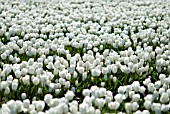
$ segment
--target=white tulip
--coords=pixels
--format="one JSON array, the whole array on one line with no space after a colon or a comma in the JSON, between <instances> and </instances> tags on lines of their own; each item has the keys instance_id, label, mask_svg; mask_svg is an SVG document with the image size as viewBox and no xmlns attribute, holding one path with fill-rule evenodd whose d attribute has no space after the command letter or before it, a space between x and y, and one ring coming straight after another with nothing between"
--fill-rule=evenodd
<instances>
[{"instance_id":1,"label":"white tulip","mask_svg":"<svg viewBox=\"0 0 170 114\"><path fill-rule=\"evenodd\" d=\"M36 110L39 111L43 111L43 110L45 106L45 102L43 101L37 101L35 105Z\"/></svg>"},{"instance_id":2,"label":"white tulip","mask_svg":"<svg viewBox=\"0 0 170 114\"><path fill-rule=\"evenodd\" d=\"M98 109L96 109L95 114L101 114L101 111Z\"/></svg>"},{"instance_id":3,"label":"white tulip","mask_svg":"<svg viewBox=\"0 0 170 114\"><path fill-rule=\"evenodd\" d=\"M42 94L42 88L38 88L38 94Z\"/></svg>"},{"instance_id":4,"label":"white tulip","mask_svg":"<svg viewBox=\"0 0 170 114\"><path fill-rule=\"evenodd\" d=\"M115 100L120 103L123 101L123 95L121 94L116 94L114 97Z\"/></svg>"},{"instance_id":5,"label":"white tulip","mask_svg":"<svg viewBox=\"0 0 170 114\"><path fill-rule=\"evenodd\" d=\"M19 100L14 101L16 102L17 111L20 112L22 112L23 106L23 102ZM29 104L29 106L30 106L30 105Z\"/></svg>"},{"instance_id":6,"label":"white tulip","mask_svg":"<svg viewBox=\"0 0 170 114\"><path fill-rule=\"evenodd\" d=\"M17 106L15 101L13 100L11 100L7 102L7 104L9 108L11 111L12 112L16 113L16 106Z\"/></svg>"},{"instance_id":7,"label":"white tulip","mask_svg":"<svg viewBox=\"0 0 170 114\"><path fill-rule=\"evenodd\" d=\"M165 88L159 88L159 94L161 95L166 91Z\"/></svg>"},{"instance_id":8,"label":"white tulip","mask_svg":"<svg viewBox=\"0 0 170 114\"><path fill-rule=\"evenodd\" d=\"M39 83L40 82L38 77L34 77L32 80L32 81L34 85L38 85Z\"/></svg>"},{"instance_id":9,"label":"white tulip","mask_svg":"<svg viewBox=\"0 0 170 114\"><path fill-rule=\"evenodd\" d=\"M164 74L160 74L159 77L159 78L162 82L166 77L166 75Z\"/></svg>"},{"instance_id":10,"label":"white tulip","mask_svg":"<svg viewBox=\"0 0 170 114\"><path fill-rule=\"evenodd\" d=\"M65 81L66 83L65 79L61 78L59 78L59 82L61 85L65 85Z\"/></svg>"},{"instance_id":11,"label":"white tulip","mask_svg":"<svg viewBox=\"0 0 170 114\"><path fill-rule=\"evenodd\" d=\"M94 92L95 97L98 98L101 96L101 91L98 89L97 88Z\"/></svg>"},{"instance_id":12,"label":"white tulip","mask_svg":"<svg viewBox=\"0 0 170 114\"><path fill-rule=\"evenodd\" d=\"M11 81L13 81L13 77L14 76L10 75L7 77L7 81L13 82Z\"/></svg>"},{"instance_id":13,"label":"white tulip","mask_svg":"<svg viewBox=\"0 0 170 114\"><path fill-rule=\"evenodd\" d=\"M88 105L85 103L83 103L79 105L79 110L81 114L85 114L88 109Z\"/></svg>"},{"instance_id":14,"label":"white tulip","mask_svg":"<svg viewBox=\"0 0 170 114\"><path fill-rule=\"evenodd\" d=\"M44 98L45 103L49 104L51 101L53 97L51 94L46 94Z\"/></svg>"},{"instance_id":15,"label":"white tulip","mask_svg":"<svg viewBox=\"0 0 170 114\"><path fill-rule=\"evenodd\" d=\"M62 108L63 108L63 112L64 114L68 113L68 111L69 109L67 104L63 103ZM60 105L60 104L59 103L59 105Z\"/></svg>"},{"instance_id":16,"label":"white tulip","mask_svg":"<svg viewBox=\"0 0 170 114\"><path fill-rule=\"evenodd\" d=\"M136 111L139 107L139 106L137 102L133 102L131 105L132 107L132 111Z\"/></svg>"},{"instance_id":17,"label":"white tulip","mask_svg":"<svg viewBox=\"0 0 170 114\"><path fill-rule=\"evenodd\" d=\"M52 99L49 105L50 107L54 107L58 105L61 101L61 100L57 98L53 98L55 99Z\"/></svg>"},{"instance_id":18,"label":"white tulip","mask_svg":"<svg viewBox=\"0 0 170 114\"><path fill-rule=\"evenodd\" d=\"M169 95L166 93L162 93L162 94L160 98L160 102L165 103L169 102Z\"/></svg>"},{"instance_id":19,"label":"white tulip","mask_svg":"<svg viewBox=\"0 0 170 114\"><path fill-rule=\"evenodd\" d=\"M71 74L69 72L66 76L66 79L69 80L71 79Z\"/></svg>"},{"instance_id":20,"label":"white tulip","mask_svg":"<svg viewBox=\"0 0 170 114\"><path fill-rule=\"evenodd\" d=\"M143 110L143 112L141 113L145 114L149 114L151 113L147 110Z\"/></svg>"},{"instance_id":21,"label":"white tulip","mask_svg":"<svg viewBox=\"0 0 170 114\"><path fill-rule=\"evenodd\" d=\"M75 78L77 78L78 75L76 71L74 71L73 76Z\"/></svg>"},{"instance_id":22,"label":"white tulip","mask_svg":"<svg viewBox=\"0 0 170 114\"><path fill-rule=\"evenodd\" d=\"M89 110L88 108L88 113L90 114L94 114L95 112L95 108L92 106L90 106Z\"/></svg>"},{"instance_id":23,"label":"white tulip","mask_svg":"<svg viewBox=\"0 0 170 114\"><path fill-rule=\"evenodd\" d=\"M28 109L30 104L30 100L28 99L27 99L23 101L23 106Z\"/></svg>"},{"instance_id":24,"label":"white tulip","mask_svg":"<svg viewBox=\"0 0 170 114\"><path fill-rule=\"evenodd\" d=\"M118 68L114 63L112 66L112 71L113 73L117 73Z\"/></svg>"},{"instance_id":25,"label":"white tulip","mask_svg":"<svg viewBox=\"0 0 170 114\"><path fill-rule=\"evenodd\" d=\"M125 108L128 113L132 111L132 104L128 102L126 103L125 104Z\"/></svg>"},{"instance_id":26,"label":"white tulip","mask_svg":"<svg viewBox=\"0 0 170 114\"><path fill-rule=\"evenodd\" d=\"M88 89L84 89L82 93L84 97L85 96L90 96L91 91Z\"/></svg>"},{"instance_id":27,"label":"white tulip","mask_svg":"<svg viewBox=\"0 0 170 114\"><path fill-rule=\"evenodd\" d=\"M83 72L82 77L83 82L87 77L87 72Z\"/></svg>"},{"instance_id":28,"label":"white tulip","mask_svg":"<svg viewBox=\"0 0 170 114\"><path fill-rule=\"evenodd\" d=\"M105 74L109 73L108 72L108 68L107 67L103 68L105 67L102 68L102 73Z\"/></svg>"},{"instance_id":29,"label":"white tulip","mask_svg":"<svg viewBox=\"0 0 170 114\"><path fill-rule=\"evenodd\" d=\"M8 87L6 87L4 93L8 95L10 92L10 88Z\"/></svg>"},{"instance_id":30,"label":"white tulip","mask_svg":"<svg viewBox=\"0 0 170 114\"><path fill-rule=\"evenodd\" d=\"M147 100L152 102L152 100L153 102L155 98L154 98L153 94L149 94L144 98L146 102Z\"/></svg>"},{"instance_id":31,"label":"white tulip","mask_svg":"<svg viewBox=\"0 0 170 114\"><path fill-rule=\"evenodd\" d=\"M101 86L104 87L105 86L105 82L101 82Z\"/></svg>"},{"instance_id":32,"label":"white tulip","mask_svg":"<svg viewBox=\"0 0 170 114\"><path fill-rule=\"evenodd\" d=\"M72 100L74 96L74 95L73 91L67 91L66 95L65 93L65 98L69 100Z\"/></svg>"},{"instance_id":33,"label":"white tulip","mask_svg":"<svg viewBox=\"0 0 170 114\"><path fill-rule=\"evenodd\" d=\"M29 66L28 69L28 73L30 74L34 74L35 72L35 67L33 66Z\"/></svg>"},{"instance_id":34,"label":"white tulip","mask_svg":"<svg viewBox=\"0 0 170 114\"><path fill-rule=\"evenodd\" d=\"M12 84L12 90L16 91L18 87L18 83L14 82Z\"/></svg>"},{"instance_id":35,"label":"white tulip","mask_svg":"<svg viewBox=\"0 0 170 114\"><path fill-rule=\"evenodd\" d=\"M2 104L2 106L0 110L0 113L5 113L9 114L12 113L10 109L7 104Z\"/></svg>"},{"instance_id":36,"label":"white tulip","mask_svg":"<svg viewBox=\"0 0 170 114\"><path fill-rule=\"evenodd\" d=\"M71 112L71 113L76 114L78 110L78 107L75 105L71 105L73 106L69 106L71 107L69 108Z\"/></svg>"},{"instance_id":37,"label":"white tulip","mask_svg":"<svg viewBox=\"0 0 170 114\"><path fill-rule=\"evenodd\" d=\"M17 70L16 72L15 70L15 74L16 78L20 78L21 76L21 71Z\"/></svg>"},{"instance_id":38,"label":"white tulip","mask_svg":"<svg viewBox=\"0 0 170 114\"><path fill-rule=\"evenodd\" d=\"M130 72L130 68L124 65L121 65L120 70L121 68L121 71L127 74L131 73Z\"/></svg>"},{"instance_id":39,"label":"white tulip","mask_svg":"<svg viewBox=\"0 0 170 114\"><path fill-rule=\"evenodd\" d=\"M116 82L117 81L117 77L114 76L113 78L113 82Z\"/></svg>"},{"instance_id":40,"label":"white tulip","mask_svg":"<svg viewBox=\"0 0 170 114\"><path fill-rule=\"evenodd\" d=\"M161 104L159 103L153 103L151 108L153 112L154 110L156 114L160 114L161 112Z\"/></svg>"},{"instance_id":41,"label":"white tulip","mask_svg":"<svg viewBox=\"0 0 170 114\"><path fill-rule=\"evenodd\" d=\"M155 82L155 88L158 89L159 89L161 85L161 80L160 82L159 80Z\"/></svg>"},{"instance_id":42,"label":"white tulip","mask_svg":"<svg viewBox=\"0 0 170 114\"><path fill-rule=\"evenodd\" d=\"M155 88L153 83L149 83L147 87L148 87L148 91L153 92L154 92Z\"/></svg>"},{"instance_id":43,"label":"white tulip","mask_svg":"<svg viewBox=\"0 0 170 114\"><path fill-rule=\"evenodd\" d=\"M1 54L1 57L4 61L7 57L6 53L2 53L4 54Z\"/></svg>"},{"instance_id":44,"label":"white tulip","mask_svg":"<svg viewBox=\"0 0 170 114\"><path fill-rule=\"evenodd\" d=\"M119 102L115 101L114 102L110 102L108 103L108 107L112 110L117 110L119 108L120 104Z\"/></svg>"},{"instance_id":45,"label":"white tulip","mask_svg":"<svg viewBox=\"0 0 170 114\"><path fill-rule=\"evenodd\" d=\"M21 97L23 100L26 99L26 93L22 93L21 96Z\"/></svg>"},{"instance_id":46,"label":"white tulip","mask_svg":"<svg viewBox=\"0 0 170 114\"><path fill-rule=\"evenodd\" d=\"M135 93L134 91L129 91L129 93L128 93L130 98L132 98Z\"/></svg>"},{"instance_id":47,"label":"white tulip","mask_svg":"<svg viewBox=\"0 0 170 114\"><path fill-rule=\"evenodd\" d=\"M165 112L169 110L169 106L164 104L162 104L161 107L161 111Z\"/></svg>"},{"instance_id":48,"label":"white tulip","mask_svg":"<svg viewBox=\"0 0 170 114\"><path fill-rule=\"evenodd\" d=\"M107 81L108 80L108 76L106 75L104 75L104 80Z\"/></svg>"},{"instance_id":49,"label":"white tulip","mask_svg":"<svg viewBox=\"0 0 170 114\"><path fill-rule=\"evenodd\" d=\"M60 89L56 89L55 91L55 95L56 93L57 95L60 93Z\"/></svg>"},{"instance_id":50,"label":"white tulip","mask_svg":"<svg viewBox=\"0 0 170 114\"><path fill-rule=\"evenodd\" d=\"M96 98L95 104L96 104L101 110L102 106L103 108L106 102L103 98Z\"/></svg>"},{"instance_id":51,"label":"white tulip","mask_svg":"<svg viewBox=\"0 0 170 114\"><path fill-rule=\"evenodd\" d=\"M26 76L22 78L23 83L26 85L30 83L30 77L31 76L27 75Z\"/></svg>"},{"instance_id":52,"label":"white tulip","mask_svg":"<svg viewBox=\"0 0 170 114\"><path fill-rule=\"evenodd\" d=\"M123 86L119 86L118 91L118 93L123 94L124 94L125 90L125 87Z\"/></svg>"},{"instance_id":53,"label":"white tulip","mask_svg":"<svg viewBox=\"0 0 170 114\"><path fill-rule=\"evenodd\" d=\"M83 101L83 102L88 104L88 106L92 106L92 101L91 97L87 96L86 96Z\"/></svg>"},{"instance_id":54,"label":"white tulip","mask_svg":"<svg viewBox=\"0 0 170 114\"><path fill-rule=\"evenodd\" d=\"M106 88L100 88L100 97L102 97L106 95Z\"/></svg>"},{"instance_id":55,"label":"white tulip","mask_svg":"<svg viewBox=\"0 0 170 114\"><path fill-rule=\"evenodd\" d=\"M155 98L155 99L159 97L159 92L155 90L153 93L153 94Z\"/></svg>"},{"instance_id":56,"label":"white tulip","mask_svg":"<svg viewBox=\"0 0 170 114\"><path fill-rule=\"evenodd\" d=\"M134 81L132 84L132 88L133 88L135 92L138 92L140 88L140 85L138 81Z\"/></svg>"},{"instance_id":57,"label":"white tulip","mask_svg":"<svg viewBox=\"0 0 170 114\"><path fill-rule=\"evenodd\" d=\"M0 84L3 90L4 87L4 89L8 87L9 86L7 82L6 81L2 81Z\"/></svg>"},{"instance_id":58,"label":"white tulip","mask_svg":"<svg viewBox=\"0 0 170 114\"><path fill-rule=\"evenodd\" d=\"M70 88L70 81L66 81L65 86L66 88Z\"/></svg>"},{"instance_id":59,"label":"white tulip","mask_svg":"<svg viewBox=\"0 0 170 114\"><path fill-rule=\"evenodd\" d=\"M101 71L100 70L96 68L97 69L93 69L91 70L92 76L94 76L95 77L100 75L101 73Z\"/></svg>"},{"instance_id":60,"label":"white tulip","mask_svg":"<svg viewBox=\"0 0 170 114\"><path fill-rule=\"evenodd\" d=\"M138 110L134 113L132 114L139 114L143 113L139 110Z\"/></svg>"},{"instance_id":61,"label":"white tulip","mask_svg":"<svg viewBox=\"0 0 170 114\"><path fill-rule=\"evenodd\" d=\"M135 94L132 96L132 100L135 102L138 102L140 99L140 95L139 94Z\"/></svg>"},{"instance_id":62,"label":"white tulip","mask_svg":"<svg viewBox=\"0 0 170 114\"><path fill-rule=\"evenodd\" d=\"M144 80L143 83L143 84L147 86L150 82L151 84L151 82L150 78L148 78Z\"/></svg>"},{"instance_id":63,"label":"white tulip","mask_svg":"<svg viewBox=\"0 0 170 114\"><path fill-rule=\"evenodd\" d=\"M38 114L46 114L43 112L38 112Z\"/></svg>"}]
</instances>

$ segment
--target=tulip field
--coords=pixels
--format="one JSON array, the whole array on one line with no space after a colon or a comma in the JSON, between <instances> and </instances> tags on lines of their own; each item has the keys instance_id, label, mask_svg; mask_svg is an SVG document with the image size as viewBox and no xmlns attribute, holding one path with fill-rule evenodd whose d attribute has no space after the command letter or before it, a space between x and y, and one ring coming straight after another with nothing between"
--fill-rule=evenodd
<instances>
[{"instance_id":1,"label":"tulip field","mask_svg":"<svg viewBox=\"0 0 170 114\"><path fill-rule=\"evenodd\" d=\"M0 114L170 114L170 22L170 0L0 0Z\"/></svg>"}]
</instances>

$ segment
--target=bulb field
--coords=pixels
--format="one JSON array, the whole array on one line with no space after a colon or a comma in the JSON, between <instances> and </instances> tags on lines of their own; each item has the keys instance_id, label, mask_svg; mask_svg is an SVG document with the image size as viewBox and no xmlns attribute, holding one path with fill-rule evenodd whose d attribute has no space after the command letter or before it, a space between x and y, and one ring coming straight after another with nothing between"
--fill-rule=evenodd
<instances>
[{"instance_id":1,"label":"bulb field","mask_svg":"<svg viewBox=\"0 0 170 114\"><path fill-rule=\"evenodd\" d=\"M0 114L106 114L170 114L170 23L170 0L76 0L0 0Z\"/></svg>"}]
</instances>

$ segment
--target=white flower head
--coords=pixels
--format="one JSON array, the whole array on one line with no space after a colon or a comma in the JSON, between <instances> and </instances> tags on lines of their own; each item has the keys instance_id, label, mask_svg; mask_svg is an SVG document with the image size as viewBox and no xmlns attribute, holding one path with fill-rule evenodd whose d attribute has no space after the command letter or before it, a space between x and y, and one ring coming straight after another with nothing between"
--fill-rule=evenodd
<instances>
[{"instance_id":1,"label":"white flower head","mask_svg":"<svg viewBox=\"0 0 170 114\"><path fill-rule=\"evenodd\" d=\"M66 95L65 93L65 98L69 100L72 100L74 96L74 92L72 91L67 91Z\"/></svg>"},{"instance_id":2,"label":"white flower head","mask_svg":"<svg viewBox=\"0 0 170 114\"><path fill-rule=\"evenodd\" d=\"M96 98L95 101L95 105L99 107L100 108L102 108L105 104L106 103L105 99L101 98Z\"/></svg>"},{"instance_id":3,"label":"white flower head","mask_svg":"<svg viewBox=\"0 0 170 114\"><path fill-rule=\"evenodd\" d=\"M132 104L128 102L126 103L125 104L125 108L128 113L132 111Z\"/></svg>"},{"instance_id":4,"label":"white flower head","mask_svg":"<svg viewBox=\"0 0 170 114\"><path fill-rule=\"evenodd\" d=\"M132 100L135 102L138 102L140 99L140 95L139 94L135 94L132 96Z\"/></svg>"},{"instance_id":5,"label":"white flower head","mask_svg":"<svg viewBox=\"0 0 170 114\"><path fill-rule=\"evenodd\" d=\"M96 108L95 114L101 114L101 110L97 109Z\"/></svg>"},{"instance_id":6,"label":"white flower head","mask_svg":"<svg viewBox=\"0 0 170 114\"><path fill-rule=\"evenodd\" d=\"M76 114L78 110L78 106L76 105L71 105L69 108L71 112L71 113Z\"/></svg>"},{"instance_id":7,"label":"white flower head","mask_svg":"<svg viewBox=\"0 0 170 114\"><path fill-rule=\"evenodd\" d=\"M30 77L31 76L27 75L26 76L22 78L23 83L26 85L30 83Z\"/></svg>"},{"instance_id":8,"label":"white flower head","mask_svg":"<svg viewBox=\"0 0 170 114\"><path fill-rule=\"evenodd\" d=\"M123 94L124 94L124 93L126 89L124 86L119 86L118 91L118 93Z\"/></svg>"},{"instance_id":9,"label":"white flower head","mask_svg":"<svg viewBox=\"0 0 170 114\"><path fill-rule=\"evenodd\" d=\"M12 90L16 91L18 87L18 83L14 82L12 84Z\"/></svg>"},{"instance_id":10,"label":"white flower head","mask_svg":"<svg viewBox=\"0 0 170 114\"><path fill-rule=\"evenodd\" d=\"M99 69L96 68L91 70L92 76L97 77L95 76L100 76L101 72Z\"/></svg>"},{"instance_id":11,"label":"white flower head","mask_svg":"<svg viewBox=\"0 0 170 114\"><path fill-rule=\"evenodd\" d=\"M156 114L160 114L161 112L161 104L159 103L153 103L151 106L152 111L155 111Z\"/></svg>"},{"instance_id":12,"label":"white flower head","mask_svg":"<svg viewBox=\"0 0 170 114\"><path fill-rule=\"evenodd\" d=\"M94 114L95 112L95 108L93 106L90 106L89 110L88 108L88 111L90 114Z\"/></svg>"},{"instance_id":13,"label":"white flower head","mask_svg":"<svg viewBox=\"0 0 170 114\"><path fill-rule=\"evenodd\" d=\"M65 86L65 88L70 88L70 81L66 81Z\"/></svg>"},{"instance_id":14,"label":"white flower head","mask_svg":"<svg viewBox=\"0 0 170 114\"><path fill-rule=\"evenodd\" d=\"M169 110L169 106L165 104L162 104L161 107L161 111L166 112Z\"/></svg>"},{"instance_id":15,"label":"white flower head","mask_svg":"<svg viewBox=\"0 0 170 114\"><path fill-rule=\"evenodd\" d=\"M123 95L121 94L116 94L114 97L115 100L120 103L123 101Z\"/></svg>"},{"instance_id":16,"label":"white flower head","mask_svg":"<svg viewBox=\"0 0 170 114\"><path fill-rule=\"evenodd\" d=\"M23 106L28 109L30 104L30 100L28 99L27 99L23 101Z\"/></svg>"},{"instance_id":17,"label":"white flower head","mask_svg":"<svg viewBox=\"0 0 170 114\"><path fill-rule=\"evenodd\" d=\"M35 107L37 111L43 111L43 110L45 106L45 102L43 101L36 101Z\"/></svg>"},{"instance_id":18,"label":"white flower head","mask_svg":"<svg viewBox=\"0 0 170 114\"><path fill-rule=\"evenodd\" d=\"M92 106L92 101L91 97L87 96L86 96L83 101L83 102L89 104L87 105Z\"/></svg>"},{"instance_id":19,"label":"white flower head","mask_svg":"<svg viewBox=\"0 0 170 114\"><path fill-rule=\"evenodd\" d=\"M6 87L4 93L8 95L10 92L10 88L8 87Z\"/></svg>"},{"instance_id":20,"label":"white flower head","mask_svg":"<svg viewBox=\"0 0 170 114\"><path fill-rule=\"evenodd\" d=\"M132 111L136 111L139 107L139 106L137 102L133 102L131 105L132 107Z\"/></svg>"},{"instance_id":21,"label":"white flower head","mask_svg":"<svg viewBox=\"0 0 170 114\"><path fill-rule=\"evenodd\" d=\"M147 87L148 87L148 91L153 92L154 92L155 88L153 83L149 83Z\"/></svg>"},{"instance_id":22,"label":"white flower head","mask_svg":"<svg viewBox=\"0 0 170 114\"><path fill-rule=\"evenodd\" d=\"M159 89L161 85L161 81L157 80L159 81L156 81L154 85L156 89Z\"/></svg>"},{"instance_id":23,"label":"white flower head","mask_svg":"<svg viewBox=\"0 0 170 114\"><path fill-rule=\"evenodd\" d=\"M32 81L34 85L38 85L39 83L40 82L38 77L34 77L32 80Z\"/></svg>"},{"instance_id":24,"label":"white flower head","mask_svg":"<svg viewBox=\"0 0 170 114\"><path fill-rule=\"evenodd\" d=\"M83 96L90 96L91 91L88 89L84 89L83 92Z\"/></svg>"},{"instance_id":25,"label":"white flower head","mask_svg":"<svg viewBox=\"0 0 170 114\"><path fill-rule=\"evenodd\" d=\"M23 100L26 99L26 93L22 93L21 96L21 97Z\"/></svg>"},{"instance_id":26,"label":"white flower head","mask_svg":"<svg viewBox=\"0 0 170 114\"><path fill-rule=\"evenodd\" d=\"M146 102L147 101L151 101L151 102L155 100L153 99L155 99L153 94L149 94L144 98Z\"/></svg>"},{"instance_id":27,"label":"white flower head","mask_svg":"<svg viewBox=\"0 0 170 114\"><path fill-rule=\"evenodd\" d=\"M161 103L165 103L169 102L169 95L166 93L162 93L161 98L160 96L160 101Z\"/></svg>"},{"instance_id":28,"label":"white flower head","mask_svg":"<svg viewBox=\"0 0 170 114\"><path fill-rule=\"evenodd\" d=\"M109 102L108 105L111 110L117 110L119 108L120 104L119 102L115 101L113 102Z\"/></svg>"},{"instance_id":29,"label":"white flower head","mask_svg":"<svg viewBox=\"0 0 170 114\"><path fill-rule=\"evenodd\" d=\"M139 81L135 81L132 83L132 87L136 93L137 92L138 92L140 88L140 86Z\"/></svg>"},{"instance_id":30,"label":"white flower head","mask_svg":"<svg viewBox=\"0 0 170 114\"><path fill-rule=\"evenodd\" d=\"M44 98L45 103L49 104L51 101L53 97L51 94L46 94Z\"/></svg>"},{"instance_id":31,"label":"white flower head","mask_svg":"<svg viewBox=\"0 0 170 114\"><path fill-rule=\"evenodd\" d=\"M83 103L79 105L79 109L80 113L86 113L86 112L88 109L88 105L89 104Z\"/></svg>"},{"instance_id":32,"label":"white flower head","mask_svg":"<svg viewBox=\"0 0 170 114\"><path fill-rule=\"evenodd\" d=\"M164 74L160 74L159 77L159 78L162 82L166 77L166 75Z\"/></svg>"}]
</instances>

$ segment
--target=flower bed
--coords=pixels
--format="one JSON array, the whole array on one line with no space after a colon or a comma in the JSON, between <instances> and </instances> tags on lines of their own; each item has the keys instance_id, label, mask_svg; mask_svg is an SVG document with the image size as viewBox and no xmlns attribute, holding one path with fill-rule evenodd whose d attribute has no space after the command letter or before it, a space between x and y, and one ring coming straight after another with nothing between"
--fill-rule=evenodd
<instances>
[{"instance_id":1,"label":"flower bed","mask_svg":"<svg viewBox=\"0 0 170 114\"><path fill-rule=\"evenodd\" d=\"M158 114L165 113L169 113L170 105L170 38L170 3L166 0L163 1L159 0L128 1L124 0L113 1L105 0L67 0L49 0L51 1L35 0L28 1L20 0L1 0L0 3L0 108L0 114L20 114L24 113L33 114L92 114L115 113L124 114L122 113L147 114L154 113Z\"/></svg>"}]
</instances>

